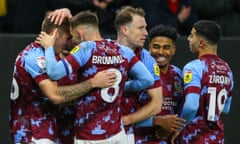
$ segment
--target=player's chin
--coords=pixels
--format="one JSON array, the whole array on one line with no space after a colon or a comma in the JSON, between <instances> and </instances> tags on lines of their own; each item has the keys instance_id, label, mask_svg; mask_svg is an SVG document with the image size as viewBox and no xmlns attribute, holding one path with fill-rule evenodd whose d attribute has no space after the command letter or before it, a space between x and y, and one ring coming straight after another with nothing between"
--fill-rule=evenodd
<instances>
[{"instance_id":1,"label":"player's chin","mask_svg":"<svg viewBox=\"0 0 240 144\"><path fill-rule=\"evenodd\" d=\"M168 63L161 63L159 64L158 62L158 65L160 69L163 68L167 67Z\"/></svg>"}]
</instances>

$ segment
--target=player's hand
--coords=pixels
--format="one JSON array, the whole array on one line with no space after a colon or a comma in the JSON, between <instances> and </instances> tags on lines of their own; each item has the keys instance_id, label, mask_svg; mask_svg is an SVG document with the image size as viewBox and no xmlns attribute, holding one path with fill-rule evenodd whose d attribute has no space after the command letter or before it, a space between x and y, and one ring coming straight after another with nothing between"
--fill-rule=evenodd
<instances>
[{"instance_id":1,"label":"player's hand","mask_svg":"<svg viewBox=\"0 0 240 144\"><path fill-rule=\"evenodd\" d=\"M155 116L153 119L154 126L155 125L160 126L166 130L167 131L171 133L178 131L178 130L183 128L185 126L184 122L185 124L185 119L180 118L176 115L166 115L162 116Z\"/></svg>"},{"instance_id":2,"label":"player's hand","mask_svg":"<svg viewBox=\"0 0 240 144\"><path fill-rule=\"evenodd\" d=\"M56 24L61 25L62 22L65 17L66 19L66 17L70 19L71 17L72 19L72 16L71 11L67 8L60 8L62 9L57 9L52 12L49 12L48 17L50 20L50 21L55 23Z\"/></svg>"},{"instance_id":3,"label":"player's hand","mask_svg":"<svg viewBox=\"0 0 240 144\"><path fill-rule=\"evenodd\" d=\"M35 42L39 44L44 48L46 49L51 46L55 46L54 45L57 35L57 29L55 29L52 34L53 35L48 35L47 33L42 31L38 36L35 41Z\"/></svg>"},{"instance_id":4,"label":"player's hand","mask_svg":"<svg viewBox=\"0 0 240 144\"><path fill-rule=\"evenodd\" d=\"M180 132L179 131L175 131L177 132L174 132L170 139L171 144L175 144L175 141L178 136L179 136Z\"/></svg>"},{"instance_id":5,"label":"player's hand","mask_svg":"<svg viewBox=\"0 0 240 144\"><path fill-rule=\"evenodd\" d=\"M114 72L100 71L102 72L98 72L94 77L90 79L93 89L94 88L98 87L99 88L104 88L112 86L115 82L116 82L117 78L116 74Z\"/></svg>"},{"instance_id":6,"label":"player's hand","mask_svg":"<svg viewBox=\"0 0 240 144\"><path fill-rule=\"evenodd\" d=\"M156 130L155 135L155 136L157 139L161 139L163 138L166 139L167 138L172 134L161 127L160 126L158 130Z\"/></svg>"}]
</instances>

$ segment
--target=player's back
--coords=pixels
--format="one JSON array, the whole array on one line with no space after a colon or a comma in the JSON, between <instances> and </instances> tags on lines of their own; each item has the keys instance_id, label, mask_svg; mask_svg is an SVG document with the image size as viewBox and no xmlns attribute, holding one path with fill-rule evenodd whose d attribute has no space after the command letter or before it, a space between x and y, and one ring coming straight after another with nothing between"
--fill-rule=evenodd
<instances>
[{"instance_id":1,"label":"player's back","mask_svg":"<svg viewBox=\"0 0 240 144\"><path fill-rule=\"evenodd\" d=\"M220 120L221 114L224 108L227 98L231 96L233 84L233 81L232 72L230 68L226 62L218 57L213 55L206 55L200 58L200 59L203 63L204 69L203 69L201 85L202 89L201 88L200 108L199 115L201 115L209 122L215 122L219 120Z\"/></svg>"},{"instance_id":2,"label":"player's back","mask_svg":"<svg viewBox=\"0 0 240 144\"><path fill-rule=\"evenodd\" d=\"M184 67L193 67L192 71L187 72L188 74L188 78L184 77L185 83L187 82L187 88L185 84L184 91L186 96L189 91L195 90L199 91L200 95L199 108L196 115L192 121L187 125L187 128L184 128L182 132L182 141L193 143L196 142L220 143L224 143L224 125L222 121L221 116L226 106L227 108L230 104L226 102L232 96L233 82L233 75L231 69L225 61L221 59L218 56L209 54L201 56L199 59L190 62ZM213 136L216 139L212 139ZM200 81L200 83L197 82Z\"/></svg>"},{"instance_id":3,"label":"player's back","mask_svg":"<svg viewBox=\"0 0 240 144\"><path fill-rule=\"evenodd\" d=\"M121 100L125 82L127 78L130 69L138 60L132 51L128 48L120 45L114 41L110 40L104 40L98 41L84 42L80 44L80 49L84 50L84 55L89 58L84 61L79 61L80 65L82 64L81 71L81 77L80 75L82 81L88 79L98 72L104 70L111 71L115 72L117 76L117 80L113 86L111 87L100 89L95 89L91 91L86 95L78 100L77 109L77 118L75 122L76 128L76 139L91 139L93 140L104 139L114 134L118 133L121 129L121 114L119 106Z\"/></svg>"}]
</instances>

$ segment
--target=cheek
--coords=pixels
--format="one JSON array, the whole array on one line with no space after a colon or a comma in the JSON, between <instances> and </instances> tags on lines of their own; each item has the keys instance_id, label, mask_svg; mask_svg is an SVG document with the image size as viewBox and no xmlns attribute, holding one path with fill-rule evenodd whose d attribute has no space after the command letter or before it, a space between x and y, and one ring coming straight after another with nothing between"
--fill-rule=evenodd
<instances>
[{"instance_id":1,"label":"cheek","mask_svg":"<svg viewBox=\"0 0 240 144\"><path fill-rule=\"evenodd\" d=\"M156 55L157 52L158 51L150 47L149 50L150 54L152 55Z\"/></svg>"}]
</instances>

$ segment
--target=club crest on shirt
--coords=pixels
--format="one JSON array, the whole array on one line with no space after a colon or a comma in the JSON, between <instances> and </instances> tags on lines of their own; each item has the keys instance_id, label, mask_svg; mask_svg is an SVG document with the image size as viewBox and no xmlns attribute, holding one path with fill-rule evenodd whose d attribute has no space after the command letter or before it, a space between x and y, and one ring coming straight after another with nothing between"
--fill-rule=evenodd
<instances>
[{"instance_id":1,"label":"club crest on shirt","mask_svg":"<svg viewBox=\"0 0 240 144\"><path fill-rule=\"evenodd\" d=\"M45 69L46 68L46 64L45 57L43 56L38 57L36 58L37 64L41 69Z\"/></svg>"},{"instance_id":2,"label":"club crest on shirt","mask_svg":"<svg viewBox=\"0 0 240 144\"><path fill-rule=\"evenodd\" d=\"M159 66L155 63L153 67L154 67L154 74L158 76L160 76L160 70Z\"/></svg>"},{"instance_id":3,"label":"club crest on shirt","mask_svg":"<svg viewBox=\"0 0 240 144\"><path fill-rule=\"evenodd\" d=\"M174 84L175 89L177 92L177 93L181 94L182 92L182 87L180 82L179 81L175 81Z\"/></svg>"},{"instance_id":4,"label":"club crest on shirt","mask_svg":"<svg viewBox=\"0 0 240 144\"><path fill-rule=\"evenodd\" d=\"M78 45L74 47L70 52L72 54L76 53L80 48L80 46Z\"/></svg>"},{"instance_id":5,"label":"club crest on shirt","mask_svg":"<svg viewBox=\"0 0 240 144\"><path fill-rule=\"evenodd\" d=\"M184 73L184 83L188 83L192 81L192 71L190 70L186 71Z\"/></svg>"}]
</instances>

